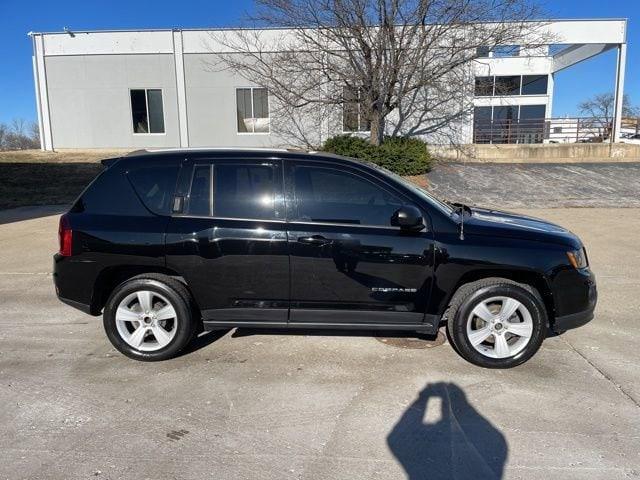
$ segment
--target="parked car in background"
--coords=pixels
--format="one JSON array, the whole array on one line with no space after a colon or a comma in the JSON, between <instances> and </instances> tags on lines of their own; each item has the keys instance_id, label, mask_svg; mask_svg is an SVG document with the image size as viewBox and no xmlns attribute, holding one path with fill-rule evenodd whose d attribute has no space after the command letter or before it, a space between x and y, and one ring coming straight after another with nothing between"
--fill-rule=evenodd
<instances>
[{"instance_id":1,"label":"parked car in background","mask_svg":"<svg viewBox=\"0 0 640 480\"><path fill-rule=\"evenodd\" d=\"M60 219L60 250L54 257L54 282L59 299L91 315L102 315L107 337L120 352L138 360L164 360L180 353L198 331L232 327L331 328L415 331L433 336L445 324L455 350L469 362L488 368L507 368L526 362L539 348L550 328L558 332L582 325L592 319L596 301L596 286L582 241L566 229L536 218L441 201L408 181L376 165L329 154L279 150L244 149L142 151L104 162L106 167Z\"/></svg>"},{"instance_id":2,"label":"parked car in background","mask_svg":"<svg viewBox=\"0 0 640 480\"><path fill-rule=\"evenodd\" d=\"M629 134L622 137L620 141L623 143L638 144L640 144L640 133L636 134Z\"/></svg>"}]
</instances>

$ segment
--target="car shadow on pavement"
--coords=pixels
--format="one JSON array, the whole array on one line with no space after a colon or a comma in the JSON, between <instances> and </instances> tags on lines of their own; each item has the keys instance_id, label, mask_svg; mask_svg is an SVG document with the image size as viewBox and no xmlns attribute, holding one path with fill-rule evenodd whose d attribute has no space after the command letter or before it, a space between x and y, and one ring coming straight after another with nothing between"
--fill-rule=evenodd
<instances>
[{"instance_id":1,"label":"car shadow on pavement","mask_svg":"<svg viewBox=\"0 0 640 480\"><path fill-rule=\"evenodd\" d=\"M465 393L460 387L452 383L440 382L428 384L409 407L404 412L387 437L387 443L391 451L402 466L410 480L485 479L501 479L508 453L508 446L503 434L468 403Z\"/></svg>"},{"instance_id":2,"label":"car shadow on pavement","mask_svg":"<svg viewBox=\"0 0 640 480\"><path fill-rule=\"evenodd\" d=\"M414 338L432 341L436 339L437 335L432 335L421 333L415 331L401 330L394 331L390 330L377 330L330 328L305 328L301 327L297 328L288 328L285 330L281 328L245 328L237 327L231 336L234 338L256 335L278 335L319 336L352 337L374 338L376 337L399 338Z\"/></svg>"},{"instance_id":3,"label":"car shadow on pavement","mask_svg":"<svg viewBox=\"0 0 640 480\"><path fill-rule=\"evenodd\" d=\"M195 352L211 344L225 336L231 329L221 329L219 330L207 331L201 332L182 350L176 355L176 358L190 354Z\"/></svg>"},{"instance_id":4,"label":"car shadow on pavement","mask_svg":"<svg viewBox=\"0 0 640 480\"><path fill-rule=\"evenodd\" d=\"M0 225L23 221L61 214L70 208L66 205L46 205L44 206L28 206L9 209L4 210L0 210Z\"/></svg>"}]
</instances>

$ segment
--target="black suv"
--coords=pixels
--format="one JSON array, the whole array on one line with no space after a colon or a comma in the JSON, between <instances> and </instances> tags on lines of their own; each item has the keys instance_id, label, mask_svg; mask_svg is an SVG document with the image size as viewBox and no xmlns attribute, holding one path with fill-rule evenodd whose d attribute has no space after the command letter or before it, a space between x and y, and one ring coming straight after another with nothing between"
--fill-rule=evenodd
<instances>
[{"instance_id":1,"label":"black suv","mask_svg":"<svg viewBox=\"0 0 640 480\"><path fill-rule=\"evenodd\" d=\"M109 341L122 353L138 360L163 360L178 354L199 331L233 327L287 327L407 330L432 335L445 323L454 349L468 361L485 367L504 368L524 363L538 350L549 329L560 331L586 324L593 316L597 291L582 242L566 229L535 218L444 202L398 176L375 165L331 154L255 149L143 151L103 162L106 167L60 219L60 251L54 257L54 279L57 295L64 302L96 316L102 312Z\"/></svg>"}]
</instances>

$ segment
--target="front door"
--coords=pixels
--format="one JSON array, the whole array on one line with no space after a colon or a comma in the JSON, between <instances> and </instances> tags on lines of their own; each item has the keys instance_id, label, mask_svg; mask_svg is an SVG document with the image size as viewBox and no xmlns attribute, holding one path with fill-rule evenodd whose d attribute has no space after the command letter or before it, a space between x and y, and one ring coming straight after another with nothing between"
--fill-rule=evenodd
<instances>
[{"instance_id":1,"label":"front door","mask_svg":"<svg viewBox=\"0 0 640 480\"><path fill-rule=\"evenodd\" d=\"M167 267L181 273L185 278L202 312L206 324L241 321L263 325L276 324L286 325L288 317L289 283L289 260L282 190L282 168L280 160L227 160L190 160L189 166L183 168L176 203L181 212L172 217L166 236L167 254Z\"/></svg>"},{"instance_id":2,"label":"front door","mask_svg":"<svg viewBox=\"0 0 640 480\"><path fill-rule=\"evenodd\" d=\"M423 322L433 274L433 241L429 228L420 232L408 233L390 225L390 218L397 209L410 202L401 192L360 169L325 162L285 161L285 172L288 212L288 235L291 269L291 300L290 323L419 324Z\"/></svg>"}]
</instances>

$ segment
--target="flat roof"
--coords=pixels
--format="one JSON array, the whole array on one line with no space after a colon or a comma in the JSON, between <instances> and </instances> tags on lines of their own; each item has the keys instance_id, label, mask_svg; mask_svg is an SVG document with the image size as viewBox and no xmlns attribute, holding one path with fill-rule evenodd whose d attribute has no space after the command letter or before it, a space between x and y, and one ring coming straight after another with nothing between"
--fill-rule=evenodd
<instances>
[{"instance_id":1,"label":"flat roof","mask_svg":"<svg viewBox=\"0 0 640 480\"><path fill-rule=\"evenodd\" d=\"M169 28L149 28L131 29L133 28L93 30L72 29L60 31L45 31L41 32L33 31L29 31L26 35L63 35L87 33L124 33L147 32L165 32L182 31L189 32L230 31L279 30L294 30L294 28L288 27L247 27L239 26L213 27L191 27L183 28L179 27ZM552 23L575 22L600 22L619 21L628 22L628 17L608 17L604 18L562 18L558 19L548 18L546 19L526 20L522 22L526 23ZM481 23L497 23L495 22L478 22ZM302 29L315 27L299 27Z\"/></svg>"}]
</instances>

